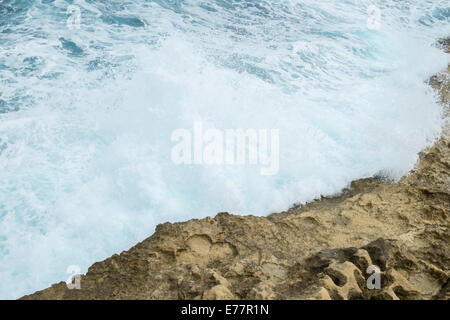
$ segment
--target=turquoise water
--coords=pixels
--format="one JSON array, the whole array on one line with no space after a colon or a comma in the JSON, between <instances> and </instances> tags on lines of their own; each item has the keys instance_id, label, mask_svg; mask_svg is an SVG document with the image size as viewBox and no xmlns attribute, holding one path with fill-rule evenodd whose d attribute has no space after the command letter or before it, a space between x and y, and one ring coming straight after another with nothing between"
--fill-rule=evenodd
<instances>
[{"instance_id":1,"label":"turquoise water","mask_svg":"<svg viewBox=\"0 0 450 320\"><path fill-rule=\"evenodd\" d=\"M75 264L85 273L90 264L126 249L150 235L157 223L203 217L223 211L245 214L263 215L325 195L337 193L354 179L381 174L397 179L414 167L418 152L439 136L441 128L441 107L436 103L435 94L426 84L426 79L447 66L448 57L434 45L436 39L450 35L448 1L315 1L193 1L86 1L14 1L0 0L0 298L15 298L68 278L67 267ZM277 175L261 176L256 166L177 166L171 160L171 133L178 128L191 129L195 121L220 129L280 129L280 169ZM372 5L379 11L379 20L369 9Z\"/></svg>"}]
</instances>

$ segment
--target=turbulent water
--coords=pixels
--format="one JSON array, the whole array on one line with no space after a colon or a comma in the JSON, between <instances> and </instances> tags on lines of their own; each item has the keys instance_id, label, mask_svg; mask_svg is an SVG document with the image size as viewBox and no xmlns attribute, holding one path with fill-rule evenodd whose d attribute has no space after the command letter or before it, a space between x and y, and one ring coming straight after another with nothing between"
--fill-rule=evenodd
<instances>
[{"instance_id":1,"label":"turbulent water","mask_svg":"<svg viewBox=\"0 0 450 320\"><path fill-rule=\"evenodd\" d=\"M325 195L337 193L354 179L382 174L395 179L412 169L417 159L417 153L439 135L441 109L426 82L428 77L447 66L447 57L434 44L436 39L449 35L450 6L447 0L398 1L390 0L319 1L315 0L266 1L234 0L139 0L129 1L107 0L0 0L0 298L15 298L68 278L67 268L75 264L84 273L90 264L129 247L152 233L157 223L203 217L222 211L262 215ZM251 165L176 165L171 159L171 133L180 128L191 130L195 122L217 129L279 129L279 173L271 176L260 175L259 168Z\"/></svg>"}]
</instances>

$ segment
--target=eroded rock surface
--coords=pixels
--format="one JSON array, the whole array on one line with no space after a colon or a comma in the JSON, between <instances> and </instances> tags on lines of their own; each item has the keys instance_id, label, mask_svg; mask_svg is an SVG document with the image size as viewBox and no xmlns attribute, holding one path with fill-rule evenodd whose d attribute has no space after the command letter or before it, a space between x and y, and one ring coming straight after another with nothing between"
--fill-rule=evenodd
<instances>
[{"instance_id":1,"label":"eroded rock surface","mask_svg":"<svg viewBox=\"0 0 450 320\"><path fill-rule=\"evenodd\" d=\"M321 199L300 207L265 217L243 216L221 213L215 217L172 224L160 224L153 235L129 250L92 265L86 275L81 275L81 289L68 289L66 283L62 282L28 296L23 299L450 299L450 251L450 142L447 125L440 140L422 154L415 171L396 183L373 178L354 181L350 188L337 197ZM448 107L449 99L448 76L444 73L431 79L430 83L441 92L441 99ZM367 272L367 268L374 265L379 268L380 288L368 289L367 281L372 274Z\"/></svg>"}]
</instances>

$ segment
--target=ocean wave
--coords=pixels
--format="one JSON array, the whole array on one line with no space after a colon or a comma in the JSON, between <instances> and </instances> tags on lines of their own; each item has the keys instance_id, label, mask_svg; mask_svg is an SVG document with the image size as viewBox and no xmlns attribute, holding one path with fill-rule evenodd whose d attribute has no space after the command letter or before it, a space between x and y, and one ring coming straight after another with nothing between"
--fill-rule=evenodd
<instances>
[{"instance_id":1,"label":"ocean wave","mask_svg":"<svg viewBox=\"0 0 450 320\"><path fill-rule=\"evenodd\" d=\"M232 0L106 1L73 0L36 1L2 0L0 4L0 199L0 298L14 298L67 278L67 266L78 265L83 272L91 263L128 247L152 233L156 223L202 217L222 211L262 215L325 195L337 193L354 179L381 174L397 179L413 168L419 152L440 135L442 110L425 80L448 65L448 57L434 45L436 39L450 34L448 1L236 1ZM172 132L178 129L191 130L197 120L207 127L220 129L278 129L280 134L279 173L272 176L262 176L254 165L180 166L171 162Z\"/></svg>"}]
</instances>

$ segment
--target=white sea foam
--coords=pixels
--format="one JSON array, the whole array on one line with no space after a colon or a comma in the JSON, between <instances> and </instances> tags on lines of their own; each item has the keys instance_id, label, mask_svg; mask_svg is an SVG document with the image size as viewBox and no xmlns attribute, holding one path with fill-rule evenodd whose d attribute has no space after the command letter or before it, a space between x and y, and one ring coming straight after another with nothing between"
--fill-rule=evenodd
<instances>
[{"instance_id":1,"label":"white sea foam","mask_svg":"<svg viewBox=\"0 0 450 320\"><path fill-rule=\"evenodd\" d=\"M438 37L449 35L448 4L444 1L401 2L380 1L381 19L379 31L367 29L367 11L370 1L274 1L270 3L255 1L161 1L151 2L137 1L120 6L116 1L99 1L96 5L73 0L81 9L81 29L66 29L67 2L58 0L50 3L31 1L22 17L8 16L19 23L0 26L0 79L2 83L0 99L14 110L0 115L0 298L15 298L67 278L67 266L79 265L84 273L90 264L129 247L152 233L157 223L203 217L225 211L242 214L264 215L319 196L337 193L354 179L383 173L396 180L414 167L418 152L440 135L440 106L436 103L435 94L425 82L428 77L446 67L449 58L432 44ZM280 153L279 174L272 176L260 176L258 166L179 166L170 161L173 130L192 127L196 121L217 129L279 129Z\"/></svg>"}]
</instances>

